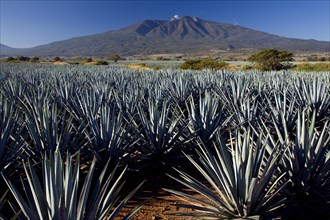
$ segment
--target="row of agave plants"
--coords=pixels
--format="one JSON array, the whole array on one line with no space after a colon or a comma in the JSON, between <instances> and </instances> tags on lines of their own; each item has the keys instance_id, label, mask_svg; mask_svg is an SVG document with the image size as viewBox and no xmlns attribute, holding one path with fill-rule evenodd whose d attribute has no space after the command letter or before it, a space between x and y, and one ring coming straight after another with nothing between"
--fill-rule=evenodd
<instances>
[{"instance_id":1,"label":"row of agave plants","mask_svg":"<svg viewBox=\"0 0 330 220\"><path fill-rule=\"evenodd\" d=\"M168 189L163 189L191 203L181 206L195 209L193 213L177 213L178 216L193 216L203 218L251 218L298 215L302 212L322 215L329 211L330 189L330 73L265 72L189 71L176 70L140 71L118 66L101 67L5 64L0 65L0 168L2 176L1 182L0 211L2 218L57 219L116 219L129 199L138 191L144 181L138 182L132 191L126 195L122 191L124 180L134 185L135 179L126 174L133 171L146 176L149 171L162 173L167 167L176 170L167 175L199 195ZM128 219L143 206L138 204L126 215L120 217Z\"/></svg>"}]
</instances>

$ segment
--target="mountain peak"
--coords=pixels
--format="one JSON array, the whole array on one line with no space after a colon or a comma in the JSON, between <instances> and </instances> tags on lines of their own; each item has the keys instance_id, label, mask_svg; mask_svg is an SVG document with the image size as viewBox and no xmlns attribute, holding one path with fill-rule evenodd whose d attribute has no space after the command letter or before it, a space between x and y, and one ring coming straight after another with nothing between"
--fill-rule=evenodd
<instances>
[{"instance_id":1,"label":"mountain peak","mask_svg":"<svg viewBox=\"0 0 330 220\"><path fill-rule=\"evenodd\" d=\"M224 50L228 48L237 49L243 49L247 48L254 49L274 48L295 51L330 51L329 42L323 41L292 39L274 35L231 24L220 23L209 21L193 16L181 16L176 15L168 20L144 20L124 28L117 30L83 37L79 37L22 50L13 50L13 48L6 48L1 45L1 55L54 56L109 56L113 54L127 55L144 54L169 53L197 53L214 50Z\"/></svg>"},{"instance_id":2,"label":"mountain peak","mask_svg":"<svg viewBox=\"0 0 330 220\"><path fill-rule=\"evenodd\" d=\"M132 31L138 34L143 37L154 36L169 38L183 39L183 38L187 39L191 38L196 39L202 37L206 37L215 38L212 36L208 36L210 35L209 31L205 27L206 21L203 20L194 16L181 16L175 15L169 20L144 20L134 25L130 26L125 30Z\"/></svg>"},{"instance_id":3,"label":"mountain peak","mask_svg":"<svg viewBox=\"0 0 330 220\"><path fill-rule=\"evenodd\" d=\"M137 24L138 25L133 25L133 28L135 32L143 36L144 36L148 33L153 29L157 27L163 23L165 21L155 20L143 20L143 21Z\"/></svg>"},{"instance_id":4,"label":"mountain peak","mask_svg":"<svg viewBox=\"0 0 330 220\"><path fill-rule=\"evenodd\" d=\"M202 20L201 19L195 16L185 16L179 17L178 15L174 15L171 19L171 21L180 20L188 21L192 21L197 22L198 20Z\"/></svg>"},{"instance_id":5,"label":"mountain peak","mask_svg":"<svg viewBox=\"0 0 330 220\"><path fill-rule=\"evenodd\" d=\"M203 20L195 16L186 15L181 17L179 15L175 15L170 19L170 21L183 20L187 20L185 21L190 20L197 22L199 20Z\"/></svg>"},{"instance_id":6,"label":"mountain peak","mask_svg":"<svg viewBox=\"0 0 330 220\"><path fill-rule=\"evenodd\" d=\"M182 19L185 20L197 22L200 20L201 20L201 19L195 16L183 16Z\"/></svg>"}]
</instances>

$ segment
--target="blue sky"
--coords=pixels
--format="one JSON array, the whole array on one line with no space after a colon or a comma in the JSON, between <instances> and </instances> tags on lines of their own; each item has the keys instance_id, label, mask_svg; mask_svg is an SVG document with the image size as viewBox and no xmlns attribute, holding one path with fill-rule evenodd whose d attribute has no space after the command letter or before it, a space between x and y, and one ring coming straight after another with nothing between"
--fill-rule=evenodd
<instances>
[{"instance_id":1,"label":"blue sky","mask_svg":"<svg viewBox=\"0 0 330 220\"><path fill-rule=\"evenodd\" d=\"M239 1L235 0L227 1L218 0L208 1L163 1L159 0L129 1L119 1L65 0L38 0L34 1L28 0L0 0L0 42L9 46L19 48L30 47L70 38L113 30L121 28L145 19L157 19L168 20L174 15L189 15L212 21L234 24L282 36L305 39L330 40L330 0L273 0Z\"/></svg>"}]
</instances>

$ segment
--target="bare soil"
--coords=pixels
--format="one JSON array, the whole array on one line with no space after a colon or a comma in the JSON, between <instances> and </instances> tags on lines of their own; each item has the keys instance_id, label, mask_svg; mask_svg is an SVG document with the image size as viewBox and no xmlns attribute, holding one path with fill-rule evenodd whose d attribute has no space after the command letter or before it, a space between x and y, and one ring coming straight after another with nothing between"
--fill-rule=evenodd
<instances>
[{"instance_id":1,"label":"bare soil","mask_svg":"<svg viewBox=\"0 0 330 220\"><path fill-rule=\"evenodd\" d=\"M194 210L186 208L175 206L178 204L188 204L188 202L182 200L168 192L162 189L166 188L180 191L189 192L189 194L196 195L192 190L188 189L184 186L168 177L164 175L160 177L148 180L135 196L131 199L117 219L120 219L133 208L138 204L144 203L143 207L134 215L133 220L165 220L196 219L192 217L186 217L174 216L174 214L183 213L194 212Z\"/></svg>"},{"instance_id":2,"label":"bare soil","mask_svg":"<svg viewBox=\"0 0 330 220\"><path fill-rule=\"evenodd\" d=\"M137 64L126 64L128 65L124 65L126 66L133 69L142 70L152 70L152 68Z\"/></svg>"}]
</instances>

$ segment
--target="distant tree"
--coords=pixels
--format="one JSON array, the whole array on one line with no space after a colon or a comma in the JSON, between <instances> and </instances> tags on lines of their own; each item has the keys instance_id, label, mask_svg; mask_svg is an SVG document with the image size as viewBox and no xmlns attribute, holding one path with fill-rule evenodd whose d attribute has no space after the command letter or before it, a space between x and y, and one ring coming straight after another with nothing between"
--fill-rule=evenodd
<instances>
[{"instance_id":1,"label":"distant tree","mask_svg":"<svg viewBox=\"0 0 330 220\"><path fill-rule=\"evenodd\" d=\"M118 61L122 59L118 54L115 54L113 55L108 59L114 61L116 63Z\"/></svg>"},{"instance_id":2,"label":"distant tree","mask_svg":"<svg viewBox=\"0 0 330 220\"><path fill-rule=\"evenodd\" d=\"M311 62L318 61L318 57L316 55L312 55L307 57L307 61Z\"/></svg>"},{"instance_id":3,"label":"distant tree","mask_svg":"<svg viewBox=\"0 0 330 220\"><path fill-rule=\"evenodd\" d=\"M319 57L318 60L322 62L326 61L326 58L324 57Z\"/></svg>"},{"instance_id":4,"label":"distant tree","mask_svg":"<svg viewBox=\"0 0 330 220\"><path fill-rule=\"evenodd\" d=\"M23 56L17 56L16 60L21 61L28 61L31 59L29 57Z\"/></svg>"},{"instance_id":5,"label":"distant tree","mask_svg":"<svg viewBox=\"0 0 330 220\"><path fill-rule=\"evenodd\" d=\"M195 59L187 60L183 63L180 65L180 69L190 69L194 70L209 69L214 69L216 70L223 69L229 65L226 62L217 60L210 58L197 58L199 59Z\"/></svg>"},{"instance_id":6,"label":"distant tree","mask_svg":"<svg viewBox=\"0 0 330 220\"><path fill-rule=\"evenodd\" d=\"M60 57L56 56L54 59L55 62L62 61Z\"/></svg>"},{"instance_id":7,"label":"distant tree","mask_svg":"<svg viewBox=\"0 0 330 220\"><path fill-rule=\"evenodd\" d=\"M108 65L108 62L104 60L97 60L95 63L95 65Z\"/></svg>"},{"instance_id":8,"label":"distant tree","mask_svg":"<svg viewBox=\"0 0 330 220\"><path fill-rule=\"evenodd\" d=\"M155 59L159 61L163 60L165 59L161 56L159 56Z\"/></svg>"},{"instance_id":9,"label":"distant tree","mask_svg":"<svg viewBox=\"0 0 330 220\"><path fill-rule=\"evenodd\" d=\"M268 71L272 70L276 70L287 69L291 67L292 66L288 63L284 63L286 62L293 61L293 53L289 52L285 50L280 51L276 49L265 49L249 57L248 60L256 64L256 68L262 70Z\"/></svg>"},{"instance_id":10,"label":"distant tree","mask_svg":"<svg viewBox=\"0 0 330 220\"><path fill-rule=\"evenodd\" d=\"M176 56L175 58L176 60L180 60L184 57L180 55L178 56Z\"/></svg>"},{"instance_id":11,"label":"distant tree","mask_svg":"<svg viewBox=\"0 0 330 220\"><path fill-rule=\"evenodd\" d=\"M10 56L11 57L9 57L5 60L8 62L15 61L16 59L15 58Z\"/></svg>"},{"instance_id":12,"label":"distant tree","mask_svg":"<svg viewBox=\"0 0 330 220\"><path fill-rule=\"evenodd\" d=\"M31 62L35 63L39 62L39 57L33 57L31 60Z\"/></svg>"},{"instance_id":13,"label":"distant tree","mask_svg":"<svg viewBox=\"0 0 330 220\"><path fill-rule=\"evenodd\" d=\"M86 58L85 62L89 63L94 61L93 60L92 58L91 58Z\"/></svg>"}]
</instances>

